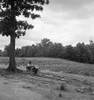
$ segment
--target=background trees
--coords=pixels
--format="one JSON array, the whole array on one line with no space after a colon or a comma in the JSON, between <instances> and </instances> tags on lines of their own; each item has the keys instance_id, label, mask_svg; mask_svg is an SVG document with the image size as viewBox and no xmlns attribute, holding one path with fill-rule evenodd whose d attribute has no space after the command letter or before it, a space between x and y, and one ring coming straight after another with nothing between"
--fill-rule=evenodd
<instances>
[{"instance_id":1,"label":"background trees","mask_svg":"<svg viewBox=\"0 0 94 100\"><path fill-rule=\"evenodd\" d=\"M4 56L3 55L3 51L1 49L0 51L0 57Z\"/></svg>"},{"instance_id":2,"label":"background trees","mask_svg":"<svg viewBox=\"0 0 94 100\"><path fill-rule=\"evenodd\" d=\"M24 46L19 49L18 47L15 51L16 53L16 57L50 57L57 58L61 58L74 61L85 63L94 63L94 43L92 42L91 44L91 41L89 45L88 43L87 45L83 43L77 43L77 45L75 46L70 45L64 46L60 43L54 43L49 40L51 39L47 39L46 38L42 39L40 43L34 44L33 44L30 46ZM4 55L6 54L7 57L8 55L9 45L7 46L5 46L4 52L3 56Z\"/></svg>"}]
</instances>

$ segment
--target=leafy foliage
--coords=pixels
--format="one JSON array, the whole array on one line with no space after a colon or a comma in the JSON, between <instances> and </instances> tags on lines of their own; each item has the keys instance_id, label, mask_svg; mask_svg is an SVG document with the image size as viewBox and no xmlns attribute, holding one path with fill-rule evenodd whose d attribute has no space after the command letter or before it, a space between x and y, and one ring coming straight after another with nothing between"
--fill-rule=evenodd
<instances>
[{"instance_id":1,"label":"leafy foliage","mask_svg":"<svg viewBox=\"0 0 94 100\"><path fill-rule=\"evenodd\" d=\"M65 47L60 43L54 43L52 42L48 39L45 38L41 40L41 42L35 45L34 44L30 46L23 46L21 49L17 48L15 52L17 57L46 57L61 58L74 61L85 63L94 63L94 44L93 42L91 43L90 41L90 44L86 45L83 43L79 43L75 46L74 47L70 45L65 46ZM9 47L7 46L5 46L4 52L7 57L9 54Z\"/></svg>"},{"instance_id":2,"label":"leafy foliage","mask_svg":"<svg viewBox=\"0 0 94 100\"><path fill-rule=\"evenodd\" d=\"M21 35L25 35L25 31L28 29L32 29L34 26L32 24L28 24L27 21L17 21L16 17L21 15L28 18L29 17L31 17L31 19L34 19L41 16L32 12L35 11L42 11L43 9L42 5L47 4L50 2L47 0L0 0L0 34L8 36L13 34L13 32L15 32L15 36L19 38Z\"/></svg>"}]
</instances>

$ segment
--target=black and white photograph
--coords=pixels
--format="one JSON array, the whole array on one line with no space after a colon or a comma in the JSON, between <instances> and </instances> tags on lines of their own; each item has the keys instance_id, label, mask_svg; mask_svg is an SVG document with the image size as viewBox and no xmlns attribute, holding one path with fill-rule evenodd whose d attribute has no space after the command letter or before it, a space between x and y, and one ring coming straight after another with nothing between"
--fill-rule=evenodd
<instances>
[{"instance_id":1,"label":"black and white photograph","mask_svg":"<svg viewBox=\"0 0 94 100\"><path fill-rule=\"evenodd\" d=\"M94 100L94 0L0 0L0 100Z\"/></svg>"}]
</instances>

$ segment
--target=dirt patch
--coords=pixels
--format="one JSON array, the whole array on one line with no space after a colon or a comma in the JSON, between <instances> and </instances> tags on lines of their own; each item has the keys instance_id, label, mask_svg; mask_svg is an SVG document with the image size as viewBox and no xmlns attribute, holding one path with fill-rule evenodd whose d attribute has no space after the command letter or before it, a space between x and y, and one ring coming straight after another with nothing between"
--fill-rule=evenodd
<instances>
[{"instance_id":1,"label":"dirt patch","mask_svg":"<svg viewBox=\"0 0 94 100\"><path fill-rule=\"evenodd\" d=\"M3 70L1 71L0 72L0 100L94 100L94 96L93 91L94 93L93 89L91 92L89 88L86 88L82 90L85 91L82 93L78 91L77 90L77 89L80 90L83 88L80 87L84 86L86 87L90 87L94 88L94 81L93 77L88 77L88 78L84 76L75 75L58 72L57 74L57 72L41 71L38 76L37 74L36 76L26 72L13 74L14 73L7 73ZM92 94L89 93L93 92L92 93Z\"/></svg>"}]
</instances>

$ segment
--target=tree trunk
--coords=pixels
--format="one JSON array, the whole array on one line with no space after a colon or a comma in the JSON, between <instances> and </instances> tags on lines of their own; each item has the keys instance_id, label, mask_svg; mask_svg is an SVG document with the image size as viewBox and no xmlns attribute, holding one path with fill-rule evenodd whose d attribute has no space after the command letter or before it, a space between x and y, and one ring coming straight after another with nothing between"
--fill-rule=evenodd
<instances>
[{"instance_id":1,"label":"tree trunk","mask_svg":"<svg viewBox=\"0 0 94 100\"><path fill-rule=\"evenodd\" d=\"M15 31L14 33L10 35L10 52L9 56L10 54L9 59L9 64L8 71L11 72L16 72L16 68L15 55Z\"/></svg>"}]
</instances>

